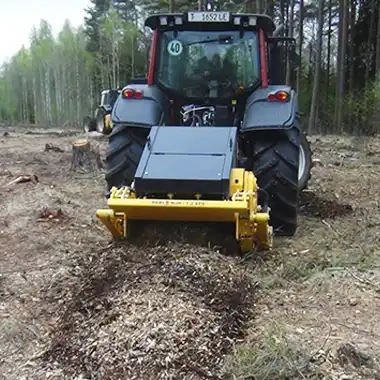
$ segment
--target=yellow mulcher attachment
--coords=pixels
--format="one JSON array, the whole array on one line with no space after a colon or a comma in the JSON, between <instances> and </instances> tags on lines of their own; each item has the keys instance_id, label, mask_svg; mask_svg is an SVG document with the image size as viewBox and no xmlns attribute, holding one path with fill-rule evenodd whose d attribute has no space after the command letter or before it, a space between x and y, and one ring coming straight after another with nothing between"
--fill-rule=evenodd
<instances>
[{"instance_id":1,"label":"yellow mulcher attachment","mask_svg":"<svg viewBox=\"0 0 380 380\"><path fill-rule=\"evenodd\" d=\"M135 192L127 187L113 188L108 202L109 209L99 209L96 214L116 239L128 237L128 220L180 221L219 222L229 222L235 224L235 238L240 244L242 252L247 252L256 248L269 250L272 246L272 228L269 224L269 211L262 211L258 204L256 179L252 172L234 168L231 172L229 200L215 200L157 199L137 198Z\"/></svg>"},{"instance_id":2,"label":"yellow mulcher attachment","mask_svg":"<svg viewBox=\"0 0 380 380\"><path fill-rule=\"evenodd\" d=\"M234 168L236 128L204 127L193 128L185 127L153 127L138 167L134 183L131 187L112 188L108 202L108 209L99 209L96 214L116 239L128 238L128 220L203 222L223 222L235 224L235 238L239 243L242 253L256 249L270 249L272 245L272 228L269 224L269 206L258 204L259 192L254 174L242 168ZM216 135L221 135L219 147L215 147ZM176 140L176 144L168 144L163 142ZM213 135L213 141L203 134ZM198 170L199 178L192 177ZM201 167L194 161L201 161ZM217 195L215 189L220 189Z\"/></svg>"}]
</instances>

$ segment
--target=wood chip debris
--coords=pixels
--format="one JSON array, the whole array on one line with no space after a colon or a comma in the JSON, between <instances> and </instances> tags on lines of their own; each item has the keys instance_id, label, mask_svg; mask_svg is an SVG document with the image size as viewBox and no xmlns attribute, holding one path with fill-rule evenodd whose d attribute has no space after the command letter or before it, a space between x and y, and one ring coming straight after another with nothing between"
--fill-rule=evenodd
<instances>
[{"instance_id":1,"label":"wood chip debris","mask_svg":"<svg viewBox=\"0 0 380 380\"><path fill-rule=\"evenodd\" d=\"M111 247L85 257L79 256L74 259L72 268L47 289L45 297L55 308L57 322L51 332L51 345L44 357L45 365L62 368L69 377L86 373L87 378L116 379L180 379L221 379L224 356L236 340L241 338L252 315L256 284L237 267L238 258L224 256L195 246L174 244L166 247L141 248L132 246L123 248Z\"/></svg>"}]
</instances>

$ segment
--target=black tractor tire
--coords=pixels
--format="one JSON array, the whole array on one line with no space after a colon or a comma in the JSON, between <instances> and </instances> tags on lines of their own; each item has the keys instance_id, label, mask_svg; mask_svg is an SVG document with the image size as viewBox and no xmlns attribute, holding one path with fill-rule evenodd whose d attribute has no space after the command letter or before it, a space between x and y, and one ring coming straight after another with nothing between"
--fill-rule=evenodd
<instances>
[{"instance_id":1,"label":"black tractor tire","mask_svg":"<svg viewBox=\"0 0 380 380\"><path fill-rule=\"evenodd\" d=\"M96 123L95 119L90 117L91 116L87 116L84 118L83 125L83 129L85 133L91 132L96 130Z\"/></svg>"},{"instance_id":2,"label":"black tractor tire","mask_svg":"<svg viewBox=\"0 0 380 380\"><path fill-rule=\"evenodd\" d=\"M293 236L297 229L298 200L300 191L298 183L298 172L299 156L301 137L302 132L295 127L285 132L283 136L276 133L272 135L266 135L256 140L253 146L252 165L251 169L257 178L258 186L267 192L269 199L268 203L270 208L270 223L273 227L275 234L281 236Z\"/></svg>"},{"instance_id":3,"label":"black tractor tire","mask_svg":"<svg viewBox=\"0 0 380 380\"><path fill-rule=\"evenodd\" d=\"M312 160L312 152L310 144L305 133L301 132L300 137L300 171L301 169L301 152L302 152L304 163L304 167L301 174L299 171L298 183L299 189L301 191L307 189L308 183L311 178Z\"/></svg>"},{"instance_id":4,"label":"black tractor tire","mask_svg":"<svg viewBox=\"0 0 380 380\"><path fill-rule=\"evenodd\" d=\"M150 130L146 128L135 128L123 126L116 126L114 128L109 136L109 142L106 157L106 173L105 177L107 184L107 189L106 193L108 194L112 187L130 186L134 179L135 174Z\"/></svg>"}]
</instances>

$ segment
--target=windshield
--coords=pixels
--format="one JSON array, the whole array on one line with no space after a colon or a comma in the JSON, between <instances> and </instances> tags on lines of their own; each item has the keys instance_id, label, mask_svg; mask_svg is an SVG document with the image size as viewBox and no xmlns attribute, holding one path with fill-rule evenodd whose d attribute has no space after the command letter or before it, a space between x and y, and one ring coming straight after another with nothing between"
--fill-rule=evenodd
<instances>
[{"instance_id":1,"label":"windshield","mask_svg":"<svg viewBox=\"0 0 380 380\"><path fill-rule=\"evenodd\" d=\"M207 97L230 98L236 96L238 89L243 90L256 86L260 78L259 63L259 53L257 33L252 31L246 31L242 37L239 31L229 31L225 32L215 31L166 31L161 34L159 41L159 52L156 75L159 83L187 97Z\"/></svg>"}]
</instances>

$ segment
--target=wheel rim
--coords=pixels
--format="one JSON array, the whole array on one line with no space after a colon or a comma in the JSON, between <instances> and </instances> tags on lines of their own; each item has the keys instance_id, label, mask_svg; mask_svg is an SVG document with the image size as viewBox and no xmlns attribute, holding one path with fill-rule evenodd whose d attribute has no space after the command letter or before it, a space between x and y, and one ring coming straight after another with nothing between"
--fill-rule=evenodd
<instances>
[{"instance_id":1,"label":"wheel rim","mask_svg":"<svg viewBox=\"0 0 380 380\"><path fill-rule=\"evenodd\" d=\"M306 164L305 153L305 152L302 145L301 144L299 151L299 163L298 178L299 182L301 180L304 174Z\"/></svg>"},{"instance_id":2,"label":"wheel rim","mask_svg":"<svg viewBox=\"0 0 380 380\"><path fill-rule=\"evenodd\" d=\"M104 127L104 119L102 118L98 118L97 122L96 126L97 124L97 130L99 133L103 133Z\"/></svg>"}]
</instances>

